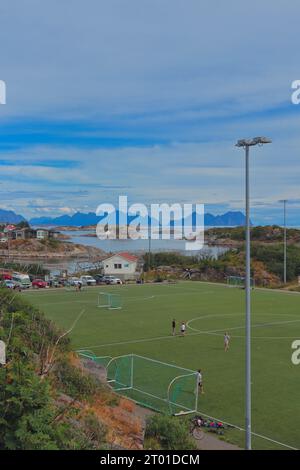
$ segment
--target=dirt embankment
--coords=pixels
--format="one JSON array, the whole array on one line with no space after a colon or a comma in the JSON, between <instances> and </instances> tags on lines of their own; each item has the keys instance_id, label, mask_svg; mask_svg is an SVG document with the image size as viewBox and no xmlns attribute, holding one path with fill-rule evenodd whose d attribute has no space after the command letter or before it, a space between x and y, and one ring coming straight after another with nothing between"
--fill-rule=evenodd
<instances>
[{"instance_id":1,"label":"dirt embankment","mask_svg":"<svg viewBox=\"0 0 300 470\"><path fill-rule=\"evenodd\" d=\"M70 258L74 257L79 258L95 258L100 259L105 257L106 253L102 250L95 247L87 246L79 244L76 244L57 239L43 240L32 239L30 240L14 240L10 242L9 250L7 246L0 250L0 256L10 256L11 258L15 257L45 259L55 259Z\"/></svg>"},{"instance_id":2,"label":"dirt embankment","mask_svg":"<svg viewBox=\"0 0 300 470\"><path fill-rule=\"evenodd\" d=\"M153 413L149 410L140 407L127 398L116 395L111 389L107 387L99 394L93 400L89 407L102 423L106 425L108 430L107 439L110 446L115 449L127 449L136 450L143 449L144 434L146 423L146 417ZM106 369L102 366L90 360L77 360L77 366L82 367L85 371L94 376L102 383L106 386Z\"/></svg>"}]
</instances>

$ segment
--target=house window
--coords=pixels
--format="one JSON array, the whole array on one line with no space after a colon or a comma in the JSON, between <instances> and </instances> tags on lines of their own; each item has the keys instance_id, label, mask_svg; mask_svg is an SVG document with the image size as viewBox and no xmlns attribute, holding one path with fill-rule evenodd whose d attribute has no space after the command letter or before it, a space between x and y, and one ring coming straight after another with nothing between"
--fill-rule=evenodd
<instances>
[{"instance_id":1,"label":"house window","mask_svg":"<svg viewBox=\"0 0 300 470\"><path fill-rule=\"evenodd\" d=\"M123 267L128 268L129 266L129 264L127 263L123 265L125 266Z\"/></svg>"},{"instance_id":2,"label":"house window","mask_svg":"<svg viewBox=\"0 0 300 470\"><path fill-rule=\"evenodd\" d=\"M114 264L114 269L122 269L122 264Z\"/></svg>"}]
</instances>

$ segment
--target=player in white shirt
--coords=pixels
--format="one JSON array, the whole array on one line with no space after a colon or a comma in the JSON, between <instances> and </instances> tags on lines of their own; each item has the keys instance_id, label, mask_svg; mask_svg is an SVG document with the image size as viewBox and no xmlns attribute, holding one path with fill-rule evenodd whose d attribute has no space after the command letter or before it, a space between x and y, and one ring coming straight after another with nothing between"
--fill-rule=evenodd
<instances>
[{"instance_id":1,"label":"player in white shirt","mask_svg":"<svg viewBox=\"0 0 300 470\"><path fill-rule=\"evenodd\" d=\"M203 383L203 381L202 372L200 368L197 372L197 381L200 393L203 394L204 394Z\"/></svg>"},{"instance_id":2,"label":"player in white shirt","mask_svg":"<svg viewBox=\"0 0 300 470\"><path fill-rule=\"evenodd\" d=\"M181 336L184 336L186 331L186 323L183 321L182 320L180 328Z\"/></svg>"},{"instance_id":3,"label":"player in white shirt","mask_svg":"<svg viewBox=\"0 0 300 470\"><path fill-rule=\"evenodd\" d=\"M226 353L229 349L230 337L227 332L225 332L224 337L224 350Z\"/></svg>"}]
</instances>

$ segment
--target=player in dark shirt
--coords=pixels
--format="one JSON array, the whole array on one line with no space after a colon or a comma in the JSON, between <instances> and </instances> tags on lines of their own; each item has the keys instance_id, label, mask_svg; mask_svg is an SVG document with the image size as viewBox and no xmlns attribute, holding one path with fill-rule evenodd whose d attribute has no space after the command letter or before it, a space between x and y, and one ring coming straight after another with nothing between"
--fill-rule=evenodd
<instances>
[{"instance_id":1,"label":"player in dark shirt","mask_svg":"<svg viewBox=\"0 0 300 470\"><path fill-rule=\"evenodd\" d=\"M172 335L175 336L176 332L176 321L177 320L173 319L172 324Z\"/></svg>"}]
</instances>

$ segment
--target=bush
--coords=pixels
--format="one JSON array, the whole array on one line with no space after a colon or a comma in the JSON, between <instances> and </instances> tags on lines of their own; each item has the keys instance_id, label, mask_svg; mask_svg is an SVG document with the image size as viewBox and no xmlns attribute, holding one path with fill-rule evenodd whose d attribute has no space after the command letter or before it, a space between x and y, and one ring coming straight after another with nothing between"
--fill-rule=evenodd
<instances>
[{"instance_id":1,"label":"bush","mask_svg":"<svg viewBox=\"0 0 300 470\"><path fill-rule=\"evenodd\" d=\"M67 353L69 349L69 339L65 336L56 348L57 358L50 374L40 375L46 350L52 350L61 333L57 327L43 316L38 310L8 290L0 289L0 339L7 343L10 336L9 346L7 350L7 366L0 369L0 450L18 450L93 449L104 448L106 429L92 413L84 416L79 415L77 407L67 407L63 409L55 403L56 389L60 388L77 400L89 397L97 390L97 382L72 365L69 361Z\"/></svg>"},{"instance_id":2,"label":"bush","mask_svg":"<svg viewBox=\"0 0 300 470\"><path fill-rule=\"evenodd\" d=\"M78 399L87 399L91 397L96 391L98 387L98 383L96 381L92 376L88 375L78 368L69 363L66 359L62 359L56 366L55 374L57 378L58 384L59 389L65 393L73 398Z\"/></svg>"},{"instance_id":3,"label":"bush","mask_svg":"<svg viewBox=\"0 0 300 470\"><path fill-rule=\"evenodd\" d=\"M187 421L178 418L160 415L156 415L150 417L147 421L145 435L145 448L152 448L156 445L155 449L170 450L193 450L197 448L189 433L189 426Z\"/></svg>"}]
</instances>

